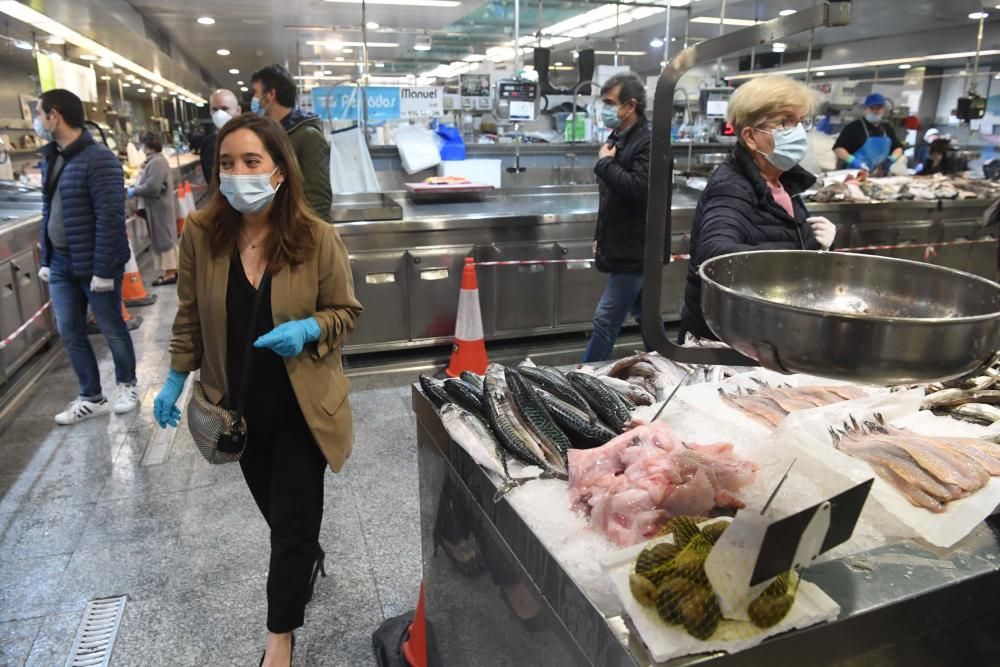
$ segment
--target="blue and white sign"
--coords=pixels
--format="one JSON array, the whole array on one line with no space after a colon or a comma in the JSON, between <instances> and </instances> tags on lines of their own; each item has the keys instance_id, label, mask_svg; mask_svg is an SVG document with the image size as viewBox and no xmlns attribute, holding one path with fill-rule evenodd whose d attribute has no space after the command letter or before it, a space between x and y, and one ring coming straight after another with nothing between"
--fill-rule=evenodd
<instances>
[{"instance_id":1,"label":"blue and white sign","mask_svg":"<svg viewBox=\"0 0 1000 667\"><path fill-rule=\"evenodd\" d=\"M327 120L359 120L359 112L362 100L367 99L368 119L372 121L394 120L400 118L400 91L398 87L368 87L364 92L353 86L337 86L332 88L326 87L315 87L312 91L314 113Z\"/></svg>"},{"instance_id":2,"label":"blue and white sign","mask_svg":"<svg viewBox=\"0 0 1000 667\"><path fill-rule=\"evenodd\" d=\"M443 87L408 87L404 88L372 86L362 92L353 86L337 86L332 88L328 87L312 88L313 112L327 120L339 120L358 121L362 100L367 99L368 120L375 122L405 118L432 117L443 114Z\"/></svg>"}]
</instances>

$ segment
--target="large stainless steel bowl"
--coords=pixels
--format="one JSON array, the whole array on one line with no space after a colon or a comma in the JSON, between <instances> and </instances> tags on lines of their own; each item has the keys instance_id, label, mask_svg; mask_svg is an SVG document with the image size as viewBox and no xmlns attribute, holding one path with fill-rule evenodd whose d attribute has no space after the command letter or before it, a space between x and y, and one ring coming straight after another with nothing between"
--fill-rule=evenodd
<instances>
[{"instance_id":1,"label":"large stainless steel bowl","mask_svg":"<svg viewBox=\"0 0 1000 667\"><path fill-rule=\"evenodd\" d=\"M923 383L963 376L987 361L1000 346L1000 285L971 274L918 262L869 255L812 251L759 251L730 254L714 258L701 264L703 314L711 330L734 349L775 371L804 373L875 384Z\"/></svg>"}]
</instances>

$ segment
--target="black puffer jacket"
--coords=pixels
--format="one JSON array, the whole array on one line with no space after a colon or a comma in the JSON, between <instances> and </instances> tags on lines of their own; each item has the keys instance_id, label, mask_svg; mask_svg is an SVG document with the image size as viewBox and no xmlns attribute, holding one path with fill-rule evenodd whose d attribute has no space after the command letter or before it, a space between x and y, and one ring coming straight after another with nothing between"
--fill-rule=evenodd
<instances>
[{"instance_id":1,"label":"black puffer jacket","mask_svg":"<svg viewBox=\"0 0 1000 667\"><path fill-rule=\"evenodd\" d=\"M757 250L821 249L807 220L808 213L799 195L815 183L815 176L798 166L781 175L780 181L791 197L795 214L794 219L776 202L747 149L738 144L731 157L714 172L698 203L693 221L690 244L691 259L689 265L682 318L682 329L702 338L716 339L704 321L701 306L701 279L697 271L701 264L711 258L730 253Z\"/></svg>"},{"instance_id":2,"label":"black puffer jacket","mask_svg":"<svg viewBox=\"0 0 1000 667\"><path fill-rule=\"evenodd\" d=\"M601 272L641 272L643 268L646 208L649 177L651 134L648 124L643 120L633 125L620 136L616 132L611 135L609 142L617 147L616 158L604 158L598 161L594 169L598 179L600 195L600 205L595 237L597 243L596 266Z\"/></svg>"}]
</instances>

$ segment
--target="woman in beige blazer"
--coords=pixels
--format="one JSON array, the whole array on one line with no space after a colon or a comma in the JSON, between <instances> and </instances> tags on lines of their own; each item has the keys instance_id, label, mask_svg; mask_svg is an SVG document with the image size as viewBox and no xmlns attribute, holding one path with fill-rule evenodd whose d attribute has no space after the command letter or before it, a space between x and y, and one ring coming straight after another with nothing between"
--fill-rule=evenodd
<instances>
[{"instance_id":1,"label":"woman in beige blazer","mask_svg":"<svg viewBox=\"0 0 1000 667\"><path fill-rule=\"evenodd\" d=\"M323 573L324 553L319 544L325 467L339 471L352 450L352 420L340 350L363 308L355 298L347 252L336 230L311 213L303 193L303 178L282 126L266 118L244 115L231 120L218 134L213 198L206 209L192 215L184 228L179 257L178 307L170 347L170 370L163 389L155 400L154 411L160 426L176 425L181 414L176 405L188 373L198 370L208 400L234 410L238 403L245 358L250 364L247 387L242 397L248 428L247 446L239 463L249 488L271 530L271 550L267 588L269 630L262 665L289 665L294 641L292 631L303 624L304 607L311 597L317 573ZM254 340L251 354L246 358L248 340ZM257 318L251 316L258 293Z\"/></svg>"}]
</instances>

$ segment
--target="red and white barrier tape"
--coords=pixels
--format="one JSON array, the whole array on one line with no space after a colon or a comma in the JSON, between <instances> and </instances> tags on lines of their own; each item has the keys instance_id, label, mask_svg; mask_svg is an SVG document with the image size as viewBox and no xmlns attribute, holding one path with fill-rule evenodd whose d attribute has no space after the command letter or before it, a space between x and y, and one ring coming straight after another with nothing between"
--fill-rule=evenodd
<instances>
[{"instance_id":1,"label":"red and white barrier tape","mask_svg":"<svg viewBox=\"0 0 1000 667\"><path fill-rule=\"evenodd\" d=\"M48 301L25 322L7 337L0 342L0 350L4 349L7 346L22 333L44 313L51 305L51 301Z\"/></svg>"},{"instance_id":2,"label":"red and white barrier tape","mask_svg":"<svg viewBox=\"0 0 1000 667\"><path fill-rule=\"evenodd\" d=\"M987 243L997 244L998 239L977 239L975 240L959 240L942 242L926 243L880 244L836 249L837 252L856 252L903 249L926 249L925 260L936 254L935 248L941 247ZM474 267L498 267L509 266L587 264L594 263L594 258L582 258L578 259L519 260L475 262ZM671 256L671 261L682 261L691 259L689 254L675 254Z\"/></svg>"}]
</instances>

